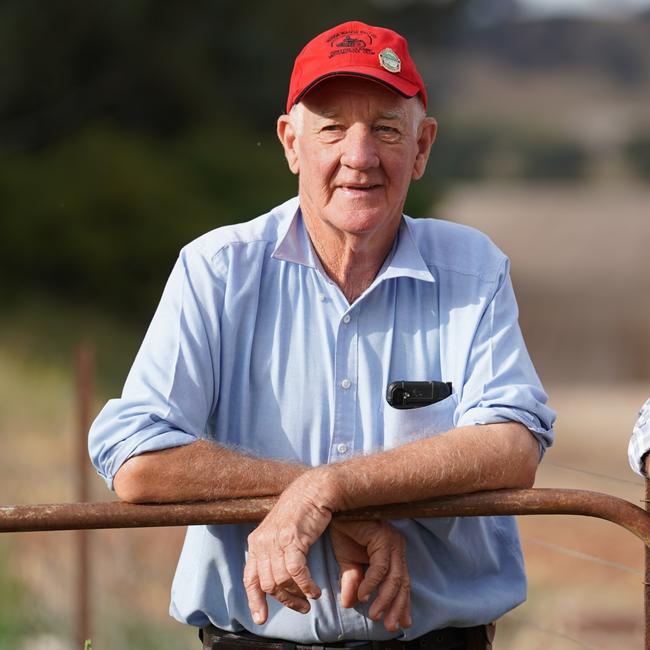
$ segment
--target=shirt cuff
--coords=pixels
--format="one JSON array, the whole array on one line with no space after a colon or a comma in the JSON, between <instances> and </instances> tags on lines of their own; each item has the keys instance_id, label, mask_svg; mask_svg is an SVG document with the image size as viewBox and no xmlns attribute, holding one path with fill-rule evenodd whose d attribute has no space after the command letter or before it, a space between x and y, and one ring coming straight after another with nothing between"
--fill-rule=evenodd
<instances>
[{"instance_id":1,"label":"shirt cuff","mask_svg":"<svg viewBox=\"0 0 650 650\"><path fill-rule=\"evenodd\" d=\"M552 445L554 437L553 429L545 427L536 416L527 411L508 407L474 407L462 414L457 423L457 427L476 425L499 424L497 423L515 422L519 423L526 427L537 440L540 448L540 462L548 446Z\"/></svg>"},{"instance_id":2,"label":"shirt cuff","mask_svg":"<svg viewBox=\"0 0 650 650\"><path fill-rule=\"evenodd\" d=\"M113 481L115 475L119 469L129 458L148 452L158 451L169 448L184 446L193 443L198 439L195 435L179 430L167 430L133 444L127 444L131 441L128 439L123 442L116 451L111 463L110 470L110 474L102 476L110 490L114 490Z\"/></svg>"}]
</instances>

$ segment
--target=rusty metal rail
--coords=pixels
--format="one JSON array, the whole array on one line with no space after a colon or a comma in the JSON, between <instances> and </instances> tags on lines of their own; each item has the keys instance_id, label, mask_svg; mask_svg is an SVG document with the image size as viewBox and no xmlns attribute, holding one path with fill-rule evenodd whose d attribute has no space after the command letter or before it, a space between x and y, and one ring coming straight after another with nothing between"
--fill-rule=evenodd
<instances>
[{"instance_id":1,"label":"rusty metal rail","mask_svg":"<svg viewBox=\"0 0 650 650\"><path fill-rule=\"evenodd\" d=\"M141 505L111 502L0 506L0 532L16 532L118 528L179 526L203 524L250 523L261 520L276 502L275 496L245 499L229 499L215 502ZM607 520L625 528L650 546L650 514L630 502L605 494L582 490L556 489L529 489L525 490L501 490L432 499L424 501L380 506L336 514L345 519L436 517L502 515L557 514L589 516Z\"/></svg>"},{"instance_id":2,"label":"rusty metal rail","mask_svg":"<svg viewBox=\"0 0 650 650\"><path fill-rule=\"evenodd\" d=\"M583 490L561 489L529 489L525 490L502 490L438 498L424 501L381 506L340 513L335 516L347 519L437 517L504 515L579 515L603 519L623 527L641 540L646 546L645 617L645 649L650 650L650 513L625 500L605 494ZM138 505L117 502L80 503L0 506L0 532L17 532L179 526L205 524L253 523L261 520L275 504L276 496L245 499L229 499L216 502ZM650 498L650 482L646 482L646 503Z\"/></svg>"}]
</instances>

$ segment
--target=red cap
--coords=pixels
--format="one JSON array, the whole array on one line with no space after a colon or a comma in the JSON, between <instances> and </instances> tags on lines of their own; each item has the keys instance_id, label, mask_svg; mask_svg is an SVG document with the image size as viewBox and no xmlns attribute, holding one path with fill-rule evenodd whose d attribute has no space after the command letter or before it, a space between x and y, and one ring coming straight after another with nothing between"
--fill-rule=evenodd
<instances>
[{"instance_id":1,"label":"red cap","mask_svg":"<svg viewBox=\"0 0 650 650\"><path fill-rule=\"evenodd\" d=\"M388 29L370 26L358 21L350 21L330 29L317 36L307 44L296 58L290 82L286 113L311 89L326 78L339 75L365 77L382 84L397 93L408 98L414 97L419 93L426 110L427 96L423 81L409 53L407 41L400 34Z\"/></svg>"}]
</instances>

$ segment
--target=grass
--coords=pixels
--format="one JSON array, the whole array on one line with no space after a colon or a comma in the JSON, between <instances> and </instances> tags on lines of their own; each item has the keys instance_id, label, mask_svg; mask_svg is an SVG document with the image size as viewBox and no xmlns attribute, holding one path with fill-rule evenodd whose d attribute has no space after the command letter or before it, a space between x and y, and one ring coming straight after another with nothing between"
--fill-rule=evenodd
<instances>
[{"instance_id":1,"label":"grass","mask_svg":"<svg viewBox=\"0 0 650 650\"><path fill-rule=\"evenodd\" d=\"M29 592L25 587L9 570L10 546L7 540L0 538L0 650L15 650L20 645L20 641L33 634L36 629L41 634L46 634L50 631L61 627L60 623L50 618L43 609L30 596Z\"/></svg>"},{"instance_id":2,"label":"grass","mask_svg":"<svg viewBox=\"0 0 650 650\"><path fill-rule=\"evenodd\" d=\"M81 339L94 341L97 357L97 397L94 411L110 396L118 394L143 332L94 313L90 308L64 306L44 298L32 298L12 306L11 317L0 320L0 464L0 489L3 503L37 503L75 500L76 476L74 466L78 441L75 407L74 356ZM167 614L169 588L183 531L166 530L98 531L92 535L93 605L94 615L92 641L95 648L136 648L140 650L189 650L197 646L196 632L172 621ZM72 648L75 615L76 546L73 532L0 535L0 650L15 650L28 641L47 647ZM111 499L102 481L94 475L91 480L92 499Z\"/></svg>"}]
</instances>

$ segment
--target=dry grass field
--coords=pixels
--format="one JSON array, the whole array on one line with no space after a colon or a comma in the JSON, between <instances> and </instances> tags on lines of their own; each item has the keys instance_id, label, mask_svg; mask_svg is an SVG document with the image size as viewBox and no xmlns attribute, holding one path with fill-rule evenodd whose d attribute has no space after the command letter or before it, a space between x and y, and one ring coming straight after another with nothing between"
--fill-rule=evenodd
<instances>
[{"instance_id":1,"label":"dry grass field","mask_svg":"<svg viewBox=\"0 0 650 650\"><path fill-rule=\"evenodd\" d=\"M526 333L531 335L531 350L559 416L556 445L549 451L539 471L537 486L591 489L618 496L639 504L644 484L627 467L626 446L639 407L650 393L650 385L618 358L617 340L600 335L617 331L617 314L606 308L607 300L632 300L629 315L647 313L649 274L641 240L648 241L648 224L633 209L649 198L645 192L610 203L597 190L585 192L582 203L573 193L558 201L564 190L550 187L538 192L488 188L468 188L450 197L441 212L485 229L512 258ZM495 648L499 650L553 650L583 648L614 650L642 647L643 617L643 547L633 536L610 523L578 517L540 516L519 518L530 582L530 600L500 621ZM0 340L0 500L5 503L74 501L75 416L73 374L59 364L38 361ZM94 648L189 649L197 647L194 634L171 621L167 615L169 588L183 533L179 528L123 531L97 531L92 534ZM73 533L6 534L0 538L0 559L9 578L18 581L32 630L28 636L11 648L58 650L73 649L76 538ZM598 295L592 285L608 287L604 303L593 304L589 316L599 315L594 334L586 321L562 322L562 311L555 309L552 318L540 316L540 300L548 310L555 294L573 295L574 313ZM93 499L110 499L100 479L92 478ZM601 251L616 252L615 261L606 265ZM561 341L561 345L548 345L545 334ZM548 326L554 319L562 323L549 331ZM97 408L109 395L98 395ZM555 203L543 203L552 195Z\"/></svg>"}]
</instances>

